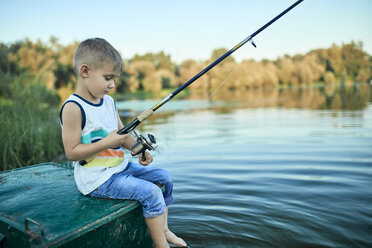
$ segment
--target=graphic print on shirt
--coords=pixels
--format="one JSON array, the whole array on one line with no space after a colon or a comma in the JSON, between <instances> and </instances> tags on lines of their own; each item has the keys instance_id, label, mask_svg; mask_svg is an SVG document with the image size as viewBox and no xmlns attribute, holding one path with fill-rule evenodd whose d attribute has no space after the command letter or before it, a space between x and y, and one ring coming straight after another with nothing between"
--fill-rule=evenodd
<instances>
[{"instance_id":1,"label":"graphic print on shirt","mask_svg":"<svg viewBox=\"0 0 372 248\"><path fill-rule=\"evenodd\" d=\"M90 167L114 167L121 163L124 159L124 151L119 147L115 148L110 148L103 151L98 154L95 158L91 160L85 165L84 166L85 168ZM101 129L101 130L94 131L87 134L81 137L81 143L84 144L94 143L108 136L109 133L105 130Z\"/></svg>"}]
</instances>

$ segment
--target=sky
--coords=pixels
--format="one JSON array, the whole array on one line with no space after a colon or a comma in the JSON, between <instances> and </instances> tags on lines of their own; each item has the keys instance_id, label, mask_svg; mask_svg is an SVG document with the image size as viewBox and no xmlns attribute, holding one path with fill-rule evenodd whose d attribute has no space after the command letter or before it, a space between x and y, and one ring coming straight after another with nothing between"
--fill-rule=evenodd
<instances>
[{"instance_id":1,"label":"sky","mask_svg":"<svg viewBox=\"0 0 372 248\"><path fill-rule=\"evenodd\" d=\"M93 37L102 37L109 41L121 54L126 60L137 54L154 53L162 51L171 55L172 60L178 63L187 59L204 60L209 58L213 50L219 48L230 49L258 29L296 1L292 0L198 0L176 1L118 0L114 1L84 0L66 0L62 1L44 0L0 0L0 42L8 44L27 38L33 41L39 40L46 42L54 35L63 45ZM333 44L340 45L354 41L362 41L364 50L372 55L372 0L305 0L254 38L257 48L247 44L234 53L233 57L238 61L246 59L273 59L286 55L304 54L312 49L329 48Z\"/></svg>"}]
</instances>

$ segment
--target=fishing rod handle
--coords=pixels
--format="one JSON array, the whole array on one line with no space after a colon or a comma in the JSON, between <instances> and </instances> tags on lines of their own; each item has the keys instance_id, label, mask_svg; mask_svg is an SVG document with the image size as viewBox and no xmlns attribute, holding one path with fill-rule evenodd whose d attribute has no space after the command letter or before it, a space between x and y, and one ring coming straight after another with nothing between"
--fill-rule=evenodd
<instances>
[{"instance_id":1,"label":"fishing rod handle","mask_svg":"<svg viewBox=\"0 0 372 248\"><path fill-rule=\"evenodd\" d=\"M138 119L139 118L136 118L133 120L127 125L121 129L117 131L117 134L124 135L122 134L127 134L133 130L141 123Z\"/></svg>"},{"instance_id":2,"label":"fishing rod handle","mask_svg":"<svg viewBox=\"0 0 372 248\"><path fill-rule=\"evenodd\" d=\"M127 125L121 129L117 131L117 134L126 134L132 131L133 130L141 123L146 119L151 116L154 112L152 109L149 109L143 112L133 120Z\"/></svg>"}]
</instances>

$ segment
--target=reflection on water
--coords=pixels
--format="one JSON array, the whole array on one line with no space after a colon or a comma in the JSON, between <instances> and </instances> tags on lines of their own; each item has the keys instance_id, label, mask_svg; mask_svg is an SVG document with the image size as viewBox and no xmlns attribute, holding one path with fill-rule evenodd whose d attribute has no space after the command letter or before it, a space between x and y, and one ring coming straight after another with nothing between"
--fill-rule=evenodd
<instances>
[{"instance_id":1,"label":"reflection on water","mask_svg":"<svg viewBox=\"0 0 372 248\"><path fill-rule=\"evenodd\" d=\"M222 100L237 105L244 107L274 107L297 108L320 109L351 109L353 110L365 108L372 96L371 87L365 84L356 84L350 87L331 85L315 87L288 89L261 89L246 91L231 91L217 92L209 99L212 101ZM190 95L189 99L205 99L209 98L207 93Z\"/></svg>"},{"instance_id":2,"label":"reflection on water","mask_svg":"<svg viewBox=\"0 0 372 248\"><path fill-rule=\"evenodd\" d=\"M288 90L262 90L242 92L218 92L213 96L194 94L182 100L175 99L165 105L140 127L140 131L154 133L158 142L158 148L154 153L154 163L172 172L175 184L174 193L175 203L170 209L169 223L173 230L194 247L372 247L372 130L372 96L371 85L358 85L347 87L308 88ZM142 111L152 106L157 101L146 100L142 101L123 101L116 104L126 122Z\"/></svg>"},{"instance_id":3,"label":"reflection on water","mask_svg":"<svg viewBox=\"0 0 372 248\"><path fill-rule=\"evenodd\" d=\"M342 86L330 85L318 87L313 87L289 89L262 89L242 91L223 91L210 93L206 92L193 92L183 99L176 97L157 111L163 114L168 114L172 115L176 112L182 111L184 112L205 109L211 109L222 112L229 112L239 108L271 108L275 107L286 108L315 109L314 110L330 109L339 110L359 110L365 108L372 98L372 86L365 84L355 84L348 87ZM155 105L160 100L139 99L134 100L119 101L117 106L124 121L128 121L143 111ZM150 121L159 118L155 114Z\"/></svg>"}]
</instances>

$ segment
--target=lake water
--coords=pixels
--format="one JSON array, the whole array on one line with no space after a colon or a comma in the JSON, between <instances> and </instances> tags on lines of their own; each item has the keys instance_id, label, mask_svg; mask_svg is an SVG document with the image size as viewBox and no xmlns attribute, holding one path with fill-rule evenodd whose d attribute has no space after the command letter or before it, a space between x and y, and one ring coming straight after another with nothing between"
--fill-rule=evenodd
<instances>
[{"instance_id":1,"label":"lake water","mask_svg":"<svg viewBox=\"0 0 372 248\"><path fill-rule=\"evenodd\" d=\"M138 128L141 133L152 133L157 139L158 149L153 152L155 164L170 171L173 175L175 204L170 207L169 221L171 229L185 240L192 248L205 247L372 247L372 87L365 85L346 87L309 88L289 90L262 90L242 92L218 92L211 97L207 95L191 95L184 99L175 99L166 104ZM117 103L124 121L128 121L157 102L152 100L126 100Z\"/></svg>"}]
</instances>

